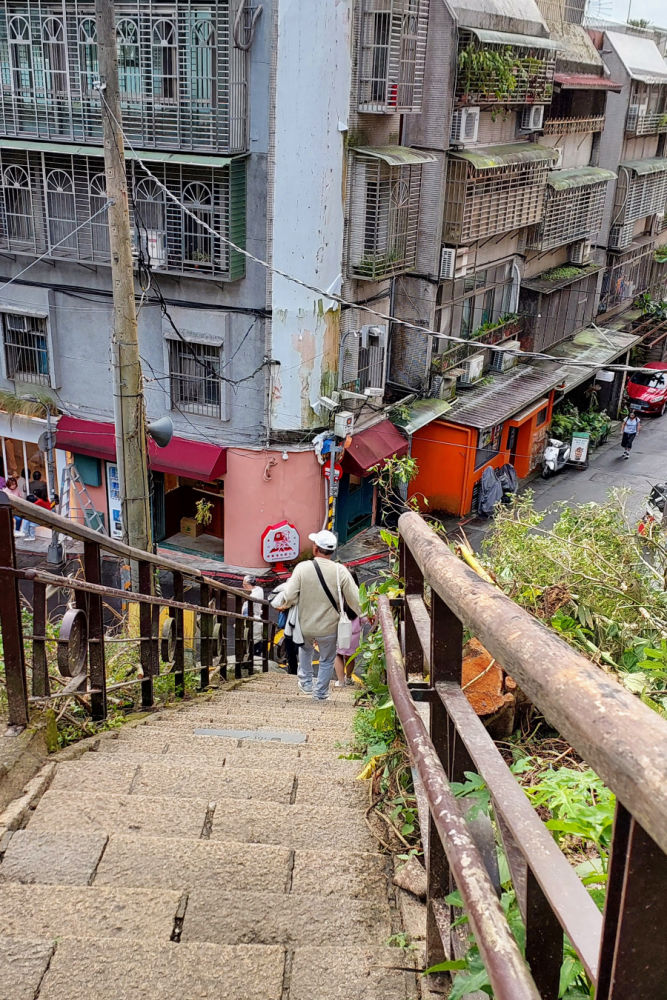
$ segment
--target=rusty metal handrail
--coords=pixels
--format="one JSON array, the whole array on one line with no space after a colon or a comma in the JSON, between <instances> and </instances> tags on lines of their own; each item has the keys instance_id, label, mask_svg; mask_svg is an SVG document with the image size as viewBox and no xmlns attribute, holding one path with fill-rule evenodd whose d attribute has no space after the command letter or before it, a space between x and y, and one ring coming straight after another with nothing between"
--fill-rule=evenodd
<instances>
[{"instance_id":1,"label":"rusty metal handrail","mask_svg":"<svg viewBox=\"0 0 667 1000\"><path fill-rule=\"evenodd\" d=\"M405 677L405 670L389 601L384 595L379 600L379 618L384 640L388 685L407 741L411 756L426 790L432 818L463 901L497 1000L540 1000L540 995L510 929L484 863L450 787L447 777L425 727L415 708Z\"/></svg>"},{"instance_id":2,"label":"rusty metal handrail","mask_svg":"<svg viewBox=\"0 0 667 1000\"><path fill-rule=\"evenodd\" d=\"M195 567L172 557L159 556L133 547L55 513L39 507L28 501L0 492L0 504L9 504L16 515L82 542L94 542L104 551L131 561L143 561L163 570L180 573L187 577L203 582L215 589L243 597L244 601L248 597L247 593L239 588L234 588L208 576ZM253 599L253 603L269 605L268 601L260 599Z\"/></svg>"},{"instance_id":3,"label":"rusty metal handrail","mask_svg":"<svg viewBox=\"0 0 667 1000\"><path fill-rule=\"evenodd\" d=\"M497 589L485 582L451 553L444 541L434 534L418 514L404 512L399 521L399 530L426 582L458 619L463 622L513 677L525 693L582 758L586 760L655 842L667 853L667 783L664 770L667 759L667 723L624 688L618 682L568 646Z\"/></svg>"}]
</instances>

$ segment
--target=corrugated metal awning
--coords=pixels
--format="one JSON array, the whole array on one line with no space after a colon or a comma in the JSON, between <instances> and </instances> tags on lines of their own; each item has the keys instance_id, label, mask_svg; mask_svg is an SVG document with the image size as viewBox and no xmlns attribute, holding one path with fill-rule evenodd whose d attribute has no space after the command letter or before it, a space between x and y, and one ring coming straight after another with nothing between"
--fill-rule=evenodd
<instances>
[{"instance_id":1,"label":"corrugated metal awning","mask_svg":"<svg viewBox=\"0 0 667 1000\"><path fill-rule=\"evenodd\" d=\"M557 153L553 148L540 145L536 143L515 143L511 144L503 144L486 148L466 149L448 153L451 158L466 160L477 170L483 170L501 167L508 165L537 162L553 163L557 157Z\"/></svg>"},{"instance_id":2,"label":"corrugated metal awning","mask_svg":"<svg viewBox=\"0 0 667 1000\"><path fill-rule=\"evenodd\" d=\"M590 378L595 372L595 368L602 368L616 359L641 340L640 336L603 328L588 328L550 348L549 354L556 357L562 357L564 363L560 366L556 367L553 362L539 362L538 366L558 377L557 384L564 384L563 392L567 393ZM586 362L586 367L576 367L566 363L568 361Z\"/></svg>"},{"instance_id":3,"label":"corrugated metal awning","mask_svg":"<svg viewBox=\"0 0 667 1000\"><path fill-rule=\"evenodd\" d=\"M411 435L423 427L442 416L452 408L454 402L437 399L420 399L407 406L405 415L393 418L393 423L402 429L404 433Z\"/></svg>"},{"instance_id":4,"label":"corrugated metal awning","mask_svg":"<svg viewBox=\"0 0 667 1000\"><path fill-rule=\"evenodd\" d=\"M636 35L610 30L605 32L606 40L615 50L630 77L635 80L646 83L653 84L667 83L667 65L654 40Z\"/></svg>"},{"instance_id":5,"label":"corrugated metal awning","mask_svg":"<svg viewBox=\"0 0 667 1000\"><path fill-rule=\"evenodd\" d=\"M667 170L667 158L657 157L630 161L625 161L619 164L619 169L622 168L639 176L646 175L646 174L663 172Z\"/></svg>"},{"instance_id":6,"label":"corrugated metal awning","mask_svg":"<svg viewBox=\"0 0 667 1000\"><path fill-rule=\"evenodd\" d=\"M386 146L384 147L354 147L353 151L360 154L382 160L390 166L398 166L428 163L436 161L436 155L409 147L397 146Z\"/></svg>"},{"instance_id":7,"label":"corrugated metal awning","mask_svg":"<svg viewBox=\"0 0 667 1000\"><path fill-rule=\"evenodd\" d=\"M564 43L547 38L537 36L517 34L473 27L464 29L470 31L481 43L495 45L512 45L518 47L556 51L562 48Z\"/></svg>"},{"instance_id":8,"label":"corrugated metal awning","mask_svg":"<svg viewBox=\"0 0 667 1000\"><path fill-rule=\"evenodd\" d=\"M604 77L591 74L576 74L556 73L554 76L554 82L564 90L575 90L604 89L617 92L622 90L623 84Z\"/></svg>"},{"instance_id":9,"label":"corrugated metal awning","mask_svg":"<svg viewBox=\"0 0 667 1000\"><path fill-rule=\"evenodd\" d=\"M603 183L616 179L616 174L609 170L588 166L575 168L568 168L552 172L548 175L547 182L548 186L555 190L565 190Z\"/></svg>"},{"instance_id":10,"label":"corrugated metal awning","mask_svg":"<svg viewBox=\"0 0 667 1000\"><path fill-rule=\"evenodd\" d=\"M368 475L375 466L383 464L386 459L395 456L401 457L407 453L408 447L407 441L393 424L388 419L383 421L354 435L349 448L345 449L341 464L345 472L362 477Z\"/></svg>"},{"instance_id":11,"label":"corrugated metal awning","mask_svg":"<svg viewBox=\"0 0 667 1000\"><path fill-rule=\"evenodd\" d=\"M163 163L171 163L215 167L223 167L229 165L235 157L212 155L203 155L186 152L174 152L151 150L131 150L126 145L125 152L126 160L138 159ZM35 151L89 157L104 158L104 148L96 146L3 138L2 143L3 149L17 149L27 151Z\"/></svg>"},{"instance_id":12,"label":"corrugated metal awning","mask_svg":"<svg viewBox=\"0 0 667 1000\"><path fill-rule=\"evenodd\" d=\"M491 384L461 392L458 404L445 418L448 422L480 429L491 427L503 422L546 394L561 380L558 372L542 371L535 367L522 364L506 373L494 375Z\"/></svg>"}]
</instances>

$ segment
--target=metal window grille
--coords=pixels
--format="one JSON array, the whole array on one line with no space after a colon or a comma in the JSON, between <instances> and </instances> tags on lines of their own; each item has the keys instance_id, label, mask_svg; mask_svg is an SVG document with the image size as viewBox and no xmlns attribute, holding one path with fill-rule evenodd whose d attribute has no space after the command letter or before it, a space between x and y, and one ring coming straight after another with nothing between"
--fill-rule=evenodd
<instances>
[{"instance_id":1,"label":"metal window grille","mask_svg":"<svg viewBox=\"0 0 667 1000\"><path fill-rule=\"evenodd\" d=\"M456 97L458 102L473 105L518 105L550 103L553 95L553 80L555 69L555 53L550 50L527 46L480 43L471 32L464 29L459 31ZM477 54L485 51L491 51L498 54L505 60L514 80L514 85L511 89L505 77L480 63Z\"/></svg>"},{"instance_id":2,"label":"metal window grille","mask_svg":"<svg viewBox=\"0 0 667 1000\"><path fill-rule=\"evenodd\" d=\"M7 377L12 380L46 385L50 384L47 332L45 319L16 314L4 313L2 317L2 326Z\"/></svg>"},{"instance_id":3,"label":"metal window grille","mask_svg":"<svg viewBox=\"0 0 667 1000\"><path fill-rule=\"evenodd\" d=\"M116 4L119 77L124 126L134 144L148 148L197 149L233 153L247 150L247 53L235 46L232 27L242 0L184 0L175 5L156 0L127 0ZM92 88L99 75L94 3L78 0L65 4L52 0L0 0L0 117L4 134L76 141L97 141L102 134L99 94Z\"/></svg>"},{"instance_id":4,"label":"metal window grille","mask_svg":"<svg viewBox=\"0 0 667 1000\"><path fill-rule=\"evenodd\" d=\"M359 111L370 113L407 113L421 111L427 35L429 0L363 0L359 24Z\"/></svg>"},{"instance_id":5,"label":"metal window grille","mask_svg":"<svg viewBox=\"0 0 667 1000\"><path fill-rule=\"evenodd\" d=\"M363 393L368 389L376 389L384 392L387 336L385 326L379 327L365 327L360 331L351 331L343 335L341 339L339 371L339 388L352 392Z\"/></svg>"},{"instance_id":6,"label":"metal window grille","mask_svg":"<svg viewBox=\"0 0 667 1000\"><path fill-rule=\"evenodd\" d=\"M583 133L595 133L604 131L605 121L605 115L595 115L597 116L577 117L558 117L545 119L543 123L543 131L545 135L561 135Z\"/></svg>"},{"instance_id":7,"label":"metal window grille","mask_svg":"<svg viewBox=\"0 0 667 1000\"><path fill-rule=\"evenodd\" d=\"M0 250L29 253L45 253L86 263L107 263L110 258L107 216L103 214L56 247L64 238L106 204L104 163L100 158L0 149ZM127 165L131 215L135 236L135 246L154 267L178 274L189 273L232 281L244 275L244 258L218 237L214 237L167 197L133 160ZM225 169L154 163L151 168L160 181L203 222L242 247L245 241L245 162L236 161Z\"/></svg>"},{"instance_id":8,"label":"metal window grille","mask_svg":"<svg viewBox=\"0 0 667 1000\"><path fill-rule=\"evenodd\" d=\"M170 376L171 402L173 407L200 415L216 417L221 417L221 352L219 348L196 343L174 341L170 342Z\"/></svg>"},{"instance_id":9,"label":"metal window grille","mask_svg":"<svg viewBox=\"0 0 667 1000\"><path fill-rule=\"evenodd\" d=\"M593 236L599 232L602 226L607 183L603 183L562 190L547 189L542 221L527 234L526 249L545 251L562 246L576 240Z\"/></svg>"},{"instance_id":10,"label":"metal window grille","mask_svg":"<svg viewBox=\"0 0 667 1000\"><path fill-rule=\"evenodd\" d=\"M655 249L652 242L637 247L633 247L621 255L609 255L607 268L604 274L598 311L602 313L618 306L650 288L653 266Z\"/></svg>"},{"instance_id":11,"label":"metal window grille","mask_svg":"<svg viewBox=\"0 0 667 1000\"><path fill-rule=\"evenodd\" d=\"M614 213L612 218L614 225L623 227L649 215L663 213L667 194L667 170L640 175L620 166L617 184Z\"/></svg>"},{"instance_id":12,"label":"metal window grille","mask_svg":"<svg viewBox=\"0 0 667 1000\"><path fill-rule=\"evenodd\" d=\"M635 82L630 97L626 119L626 132L637 136L656 134L667 132L667 110L666 106L667 98L666 88L661 85L649 85Z\"/></svg>"},{"instance_id":13,"label":"metal window grille","mask_svg":"<svg viewBox=\"0 0 667 1000\"><path fill-rule=\"evenodd\" d=\"M357 277L375 280L406 272L415 266L416 259L421 179L421 164L390 166L380 159L354 153L352 165L351 208L349 259L351 271Z\"/></svg>"},{"instance_id":14,"label":"metal window grille","mask_svg":"<svg viewBox=\"0 0 667 1000\"><path fill-rule=\"evenodd\" d=\"M552 165L550 160L517 163L479 171L465 160L450 158L448 165L445 205L444 241L453 244L465 244L497 234L528 226L538 222L542 215L547 174Z\"/></svg>"}]
</instances>

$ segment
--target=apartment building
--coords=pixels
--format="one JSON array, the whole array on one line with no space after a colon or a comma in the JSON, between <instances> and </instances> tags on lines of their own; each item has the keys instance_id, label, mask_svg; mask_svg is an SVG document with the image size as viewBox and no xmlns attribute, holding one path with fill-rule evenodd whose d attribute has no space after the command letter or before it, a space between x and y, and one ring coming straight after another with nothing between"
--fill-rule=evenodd
<instances>
[{"instance_id":1,"label":"apartment building","mask_svg":"<svg viewBox=\"0 0 667 1000\"><path fill-rule=\"evenodd\" d=\"M129 0L116 4L119 79L137 273L139 333L149 420L169 413L175 425L175 438L165 450L150 449L155 541L237 566L262 567L261 537L266 526L287 520L305 537L322 524L326 508L321 471L311 439L331 421L320 400L340 391L338 407L356 411L358 429L348 453L341 493L341 517L359 527L370 518L368 469L404 441L382 413L388 327L319 293L371 300L387 313L393 276L414 267L421 169L433 156L400 147L401 115L420 109L428 3L423 0L359 0L309 7L307 18L294 4L272 0ZM0 390L23 397L50 396L58 410L57 452L60 480L69 455L108 531L120 532L110 364L111 280L94 3L81 1L5 0L0 4ZM0 412L0 435L6 472L44 467L38 444L43 422ZM211 522L197 538L181 530L201 498L210 504ZM300 284L268 270L252 257L300 280ZM360 437L366 424L383 424L373 435Z\"/></svg>"}]
</instances>

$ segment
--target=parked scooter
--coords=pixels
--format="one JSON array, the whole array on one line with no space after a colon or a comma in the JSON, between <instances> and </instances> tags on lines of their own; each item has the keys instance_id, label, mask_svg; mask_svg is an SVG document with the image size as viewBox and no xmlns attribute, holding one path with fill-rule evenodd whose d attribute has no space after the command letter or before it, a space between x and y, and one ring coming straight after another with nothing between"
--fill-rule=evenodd
<instances>
[{"instance_id":1,"label":"parked scooter","mask_svg":"<svg viewBox=\"0 0 667 1000\"><path fill-rule=\"evenodd\" d=\"M547 442L542 458L542 475L545 479L558 472L565 467L570 458L570 444L566 443L554 438L550 438Z\"/></svg>"}]
</instances>

